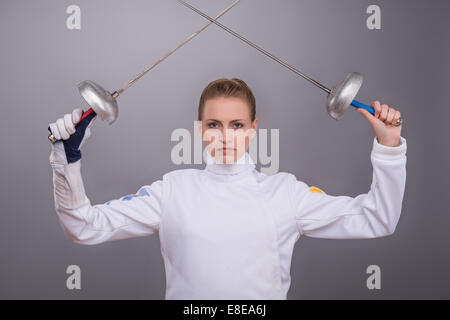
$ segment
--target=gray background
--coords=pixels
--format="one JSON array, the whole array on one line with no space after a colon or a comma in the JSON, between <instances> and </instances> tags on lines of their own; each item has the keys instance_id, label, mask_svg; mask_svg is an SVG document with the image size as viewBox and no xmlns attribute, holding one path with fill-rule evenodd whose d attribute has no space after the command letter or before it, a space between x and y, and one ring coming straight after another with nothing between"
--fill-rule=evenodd
<instances>
[{"instance_id":1,"label":"gray background","mask_svg":"<svg viewBox=\"0 0 450 320\"><path fill-rule=\"evenodd\" d=\"M0 36L1 44L0 75L1 135L0 298L66 299L103 298L164 299L165 274L157 235L90 246L77 245L65 238L54 209L47 125L76 107L86 108L75 84L90 78L113 92L203 24L206 20L174 1L3 1L0 5ZM355 299L450 298L449 208L446 198L449 182L448 120L449 56L449 25L450 1L427 1L244 0L219 20L329 87L342 80L348 72L357 71L366 75L357 99L370 104L375 98L400 110L405 118L402 134L408 142L407 182L402 215L396 231L392 236L373 240L328 240L301 238L295 248L291 269L292 283L287 299L344 298ZM141 186L160 178L163 173L179 168L170 162L171 132L176 128L186 127L192 132L200 93L207 83L220 77L238 77L246 81L255 93L260 128L280 128L280 171L295 173L298 179L322 188L329 194L354 196L369 191L372 175L370 156L374 134L368 122L352 109L337 123L325 111L326 96L322 91L212 24L207 29L140 80L119 98L120 117L113 127L96 120L91 137L83 149L82 171L87 194L93 205L135 192ZM82 273L82 290L69 291L66 287L66 267L72 264L80 265ZM190 0L191 4L214 16L229 4L232 0ZM80 5L82 12L82 30L66 29L66 8L72 4ZM380 265L382 274L381 290L367 290L366 285L366 267L372 264ZM381 6L381 30L367 30L366 9L371 3Z\"/></svg>"}]
</instances>

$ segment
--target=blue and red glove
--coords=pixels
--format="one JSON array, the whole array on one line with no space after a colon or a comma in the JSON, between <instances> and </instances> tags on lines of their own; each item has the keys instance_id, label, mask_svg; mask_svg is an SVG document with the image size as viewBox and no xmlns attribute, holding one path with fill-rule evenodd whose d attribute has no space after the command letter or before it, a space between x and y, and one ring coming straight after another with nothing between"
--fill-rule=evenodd
<instances>
[{"instance_id":1,"label":"blue and red glove","mask_svg":"<svg viewBox=\"0 0 450 320\"><path fill-rule=\"evenodd\" d=\"M49 124L49 130L54 136L58 140L62 140L67 161L67 163L72 163L81 159L81 155L80 148L89 137L90 135L90 127L93 123L96 117L96 113L91 113L80 122L82 116L84 112L81 108L76 108L71 113L65 115L54 122ZM54 143L57 144L62 142L60 141ZM76 126L74 125L81 122Z\"/></svg>"}]
</instances>

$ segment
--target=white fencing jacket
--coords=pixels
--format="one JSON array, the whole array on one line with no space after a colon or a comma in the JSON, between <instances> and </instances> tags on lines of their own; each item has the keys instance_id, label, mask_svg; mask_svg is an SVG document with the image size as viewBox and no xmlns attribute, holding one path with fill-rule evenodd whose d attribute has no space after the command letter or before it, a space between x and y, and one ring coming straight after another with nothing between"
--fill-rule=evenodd
<instances>
[{"instance_id":1,"label":"white fencing jacket","mask_svg":"<svg viewBox=\"0 0 450 320\"><path fill-rule=\"evenodd\" d=\"M84 190L79 161L67 165L61 141L52 146L50 161L53 171L55 208L66 236L75 243L92 245L115 240L145 236L158 233L166 274L166 299L285 299L290 285L290 264L294 245L300 236L335 239L357 239L383 237L393 233L400 217L406 178L406 140L401 136L401 145L394 147L383 146L374 139L371 155L373 174L370 190L355 197L328 195L319 189L311 188L292 174L283 171L269 176L255 169L255 163L246 151L244 163L226 164L216 163L208 152L208 161L203 169L179 169L163 174L162 179L141 187L135 194L92 206Z\"/></svg>"}]
</instances>

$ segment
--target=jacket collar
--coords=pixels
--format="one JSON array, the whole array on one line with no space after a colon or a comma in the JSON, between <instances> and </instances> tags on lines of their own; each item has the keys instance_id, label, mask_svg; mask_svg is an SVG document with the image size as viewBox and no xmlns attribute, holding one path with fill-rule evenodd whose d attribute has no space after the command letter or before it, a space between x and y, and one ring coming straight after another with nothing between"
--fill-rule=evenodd
<instances>
[{"instance_id":1,"label":"jacket collar","mask_svg":"<svg viewBox=\"0 0 450 320\"><path fill-rule=\"evenodd\" d=\"M254 161L247 151L242 155L240 159L233 163L228 164L220 163L207 151L207 156L205 170L216 174L225 175L234 175L241 174L245 172L250 171L255 168L255 163Z\"/></svg>"}]
</instances>

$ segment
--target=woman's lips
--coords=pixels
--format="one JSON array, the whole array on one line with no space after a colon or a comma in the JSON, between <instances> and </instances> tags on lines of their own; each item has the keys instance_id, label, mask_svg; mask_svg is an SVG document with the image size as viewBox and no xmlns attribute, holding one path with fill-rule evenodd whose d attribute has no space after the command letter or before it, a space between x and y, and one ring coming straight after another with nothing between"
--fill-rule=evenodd
<instances>
[{"instance_id":1,"label":"woman's lips","mask_svg":"<svg viewBox=\"0 0 450 320\"><path fill-rule=\"evenodd\" d=\"M236 149L234 148L220 148L217 150L222 151L233 151Z\"/></svg>"}]
</instances>

